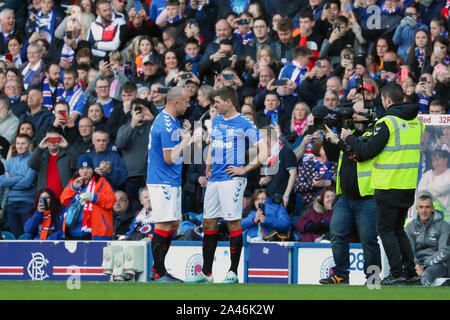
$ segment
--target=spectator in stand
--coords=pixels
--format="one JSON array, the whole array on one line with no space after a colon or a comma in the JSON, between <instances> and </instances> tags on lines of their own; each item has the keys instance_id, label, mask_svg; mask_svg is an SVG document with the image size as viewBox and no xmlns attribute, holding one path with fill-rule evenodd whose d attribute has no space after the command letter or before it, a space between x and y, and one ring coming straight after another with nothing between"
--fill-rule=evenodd
<instances>
[{"instance_id":1,"label":"spectator in stand","mask_svg":"<svg viewBox=\"0 0 450 320\"><path fill-rule=\"evenodd\" d=\"M20 115L20 122L28 121L32 122L35 128L36 132L36 136L37 142L41 141L45 135L49 126L53 123L54 117L48 109L43 107L43 95L40 89L36 88L31 88L28 92L27 98L27 102L29 110L24 113Z\"/></svg>"},{"instance_id":2,"label":"spectator in stand","mask_svg":"<svg viewBox=\"0 0 450 320\"><path fill-rule=\"evenodd\" d=\"M249 41L243 48L243 53L248 54L253 58L251 59L256 59L256 54L262 45L270 45L272 41L269 36L270 28L267 21L262 17L256 17L253 22L253 30L254 38Z\"/></svg>"},{"instance_id":3,"label":"spectator in stand","mask_svg":"<svg viewBox=\"0 0 450 320\"><path fill-rule=\"evenodd\" d=\"M0 54L5 55L9 50L7 47L7 40L12 36L17 36L21 38L21 30L16 27L16 21L14 11L8 8L2 8L2 10L0 13Z\"/></svg>"},{"instance_id":4,"label":"spectator in stand","mask_svg":"<svg viewBox=\"0 0 450 320\"><path fill-rule=\"evenodd\" d=\"M319 196L314 201L311 209L296 221L296 228L301 234L301 238L297 241L302 242L317 242L323 239L329 240L329 236L330 224L333 212L332 204L335 197L335 191L334 187L327 187L322 189Z\"/></svg>"},{"instance_id":5,"label":"spectator in stand","mask_svg":"<svg viewBox=\"0 0 450 320\"><path fill-rule=\"evenodd\" d=\"M55 104L58 100L60 100L64 91L64 85L61 80L61 68L57 62L50 62L45 65L44 74L45 72L45 78L42 86L43 100L43 106L52 111Z\"/></svg>"},{"instance_id":6,"label":"spectator in stand","mask_svg":"<svg viewBox=\"0 0 450 320\"><path fill-rule=\"evenodd\" d=\"M92 45L92 54L96 57L97 61L106 56L110 52L118 49L120 44L120 24L119 20L113 20L113 14L110 2L106 0L100 0L96 2L96 10L97 18L91 25L88 34L87 39Z\"/></svg>"},{"instance_id":7,"label":"spectator in stand","mask_svg":"<svg viewBox=\"0 0 450 320\"><path fill-rule=\"evenodd\" d=\"M335 183L335 173L337 168L337 164L328 160L325 153L322 140L316 140L311 150L313 157L309 157L299 168L297 179L294 187L294 191L302 195L303 211L309 210L315 198L325 187L329 187Z\"/></svg>"},{"instance_id":8,"label":"spectator in stand","mask_svg":"<svg viewBox=\"0 0 450 320\"><path fill-rule=\"evenodd\" d=\"M81 38L81 33L82 27L80 21L75 18L70 18L67 22L65 29L64 35L62 39L54 39L50 49L45 58L51 61L59 61L60 68L67 69L72 65L73 67L75 60L77 54L81 49L86 48L91 49L91 43Z\"/></svg>"},{"instance_id":9,"label":"spectator in stand","mask_svg":"<svg viewBox=\"0 0 450 320\"><path fill-rule=\"evenodd\" d=\"M287 61L284 66L279 75L279 79L283 79L286 78L294 81L297 86L305 79L305 76L308 71L308 66L311 56L312 58L312 53L310 49L302 46L298 46L293 49L292 55L292 62Z\"/></svg>"},{"instance_id":10,"label":"spectator in stand","mask_svg":"<svg viewBox=\"0 0 450 320\"><path fill-rule=\"evenodd\" d=\"M47 188L52 190L58 198L63 189L67 184L72 174L71 164L72 158L67 149L68 144L60 128L50 127L47 132L46 136L40 142L38 146L31 155L28 161L28 166L38 173L37 180L37 188L40 189Z\"/></svg>"},{"instance_id":11,"label":"spectator in stand","mask_svg":"<svg viewBox=\"0 0 450 320\"><path fill-rule=\"evenodd\" d=\"M63 228L66 240L112 240L113 236L113 212L112 208L115 201L115 196L111 187L106 179L94 172L94 166L91 158L87 155L83 155L78 158L77 171L61 195L60 199L62 204L67 207L79 200L83 206L83 210L78 219L74 228L68 228L65 224L65 219L63 223Z\"/></svg>"},{"instance_id":12,"label":"spectator in stand","mask_svg":"<svg viewBox=\"0 0 450 320\"><path fill-rule=\"evenodd\" d=\"M261 227L261 239L266 240L264 239L270 240L269 238L273 237L275 233L281 233L288 234L290 230L290 219L285 207L279 204L274 203L272 199L267 194L263 189L257 189L252 195L248 206L244 209L242 221L242 226L243 236L248 239L257 238L259 237L258 231Z\"/></svg>"},{"instance_id":13,"label":"spectator in stand","mask_svg":"<svg viewBox=\"0 0 450 320\"><path fill-rule=\"evenodd\" d=\"M450 214L450 169L448 166L449 154L447 150L435 150L431 155L433 169L429 170L423 174L417 187L417 193L429 192L433 197L434 206L443 212L446 216Z\"/></svg>"},{"instance_id":14,"label":"spectator in stand","mask_svg":"<svg viewBox=\"0 0 450 320\"><path fill-rule=\"evenodd\" d=\"M122 156L127 168L128 176L124 189L129 199L138 201L137 195L139 189L146 186L146 180L147 162L141 160L146 158L147 152L148 137L154 118L150 110L150 103L141 99L134 99L131 103L131 119L121 126L118 131L115 143L121 152Z\"/></svg>"},{"instance_id":15,"label":"spectator in stand","mask_svg":"<svg viewBox=\"0 0 450 320\"><path fill-rule=\"evenodd\" d=\"M126 180L128 175L127 167L119 153L108 148L109 141L109 133L102 131L94 131L92 140L94 147L94 151L90 155L94 164L94 170L96 174L107 179L107 180L113 189L117 189L122 187Z\"/></svg>"},{"instance_id":16,"label":"spectator in stand","mask_svg":"<svg viewBox=\"0 0 450 320\"><path fill-rule=\"evenodd\" d=\"M74 142L77 136L77 128L75 122L71 113L69 109L69 105L63 100L57 102L54 109L55 116L54 117L53 127L59 127L62 131L65 138L70 146Z\"/></svg>"},{"instance_id":17,"label":"spectator in stand","mask_svg":"<svg viewBox=\"0 0 450 320\"><path fill-rule=\"evenodd\" d=\"M11 143L18 128L19 124L19 120L14 114L10 107L11 107L11 103L9 98L4 95L0 95L0 131L2 136Z\"/></svg>"},{"instance_id":18,"label":"spectator in stand","mask_svg":"<svg viewBox=\"0 0 450 320\"><path fill-rule=\"evenodd\" d=\"M94 124L92 120L87 117L83 117L79 122L77 128L78 132L77 136L71 145L69 151L72 156L73 161L71 166L75 171L76 167L76 159L83 154L93 152L94 148L92 141L92 137L94 130ZM100 110L102 109L98 106Z\"/></svg>"},{"instance_id":19,"label":"spectator in stand","mask_svg":"<svg viewBox=\"0 0 450 320\"><path fill-rule=\"evenodd\" d=\"M45 39L51 45L54 38L55 31L64 18L59 12L54 10L54 0L40 0L40 10L35 14L31 14L28 18L26 24L25 32L28 39L34 36L40 39ZM31 39L30 42L34 42Z\"/></svg>"},{"instance_id":20,"label":"spectator in stand","mask_svg":"<svg viewBox=\"0 0 450 320\"><path fill-rule=\"evenodd\" d=\"M5 53L5 54L1 59L1 60L6 62L8 66L19 68L26 60L26 56L24 50L22 50L23 46L23 41L20 37L15 35L12 35L8 37L6 45L7 45L7 49L9 52L10 56Z\"/></svg>"},{"instance_id":21,"label":"spectator in stand","mask_svg":"<svg viewBox=\"0 0 450 320\"><path fill-rule=\"evenodd\" d=\"M296 140L301 136L303 131L307 129L308 125L307 124L307 117L311 112L310 108L305 102L299 102L295 104L293 109L289 123L284 128L283 134L287 139L290 143L295 145Z\"/></svg>"},{"instance_id":22,"label":"spectator in stand","mask_svg":"<svg viewBox=\"0 0 450 320\"><path fill-rule=\"evenodd\" d=\"M30 158L30 154L29 150L31 145L31 140L28 135L22 134L17 136L15 146L18 155L8 160L5 165L5 173L0 176L0 187L9 188L6 209L6 224L9 228L9 230L17 238L21 236L24 232L23 227L28 215L29 210L32 208L33 204L34 195L36 191L36 180L37 172L29 167L27 163Z\"/></svg>"},{"instance_id":23,"label":"spectator in stand","mask_svg":"<svg viewBox=\"0 0 450 320\"><path fill-rule=\"evenodd\" d=\"M288 18L283 18L278 22L277 26L277 30L278 40L272 43L271 46L273 50L274 54L276 60L284 63L288 61L292 61L292 52L299 42L297 38L293 38L292 35L293 29L293 25L292 21Z\"/></svg>"},{"instance_id":24,"label":"spectator in stand","mask_svg":"<svg viewBox=\"0 0 450 320\"><path fill-rule=\"evenodd\" d=\"M61 96L61 100L67 102L71 116L71 120L76 121L83 114L84 110L87 100L82 88L80 84L77 83L78 75L78 70L74 67L70 67L65 70L64 75L64 90Z\"/></svg>"},{"instance_id":25,"label":"spectator in stand","mask_svg":"<svg viewBox=\"0 0 450 320\"><path fill-rule=\"evenodd\" d=\"M130 202L125 192L121 190L117 190L114 194L115 196L115 201L113 206L114 228L114 236L116 239L125 234L129 229L131 224L135 217L135 211L134 207L133 202Z\"/></svg>"},{"instance_id":26,"label":"spectator in stand","mask_svg":"<svg viewBox=\"0 0 450 320\"><path fill-rule=\"evenodd\" d=\"M443 214L434 208L433 204L432 197L424 194L419 197L416 207L418 215L415 219L408 223L405 230L413 249L416 272L420 276L422 285L427 286L431 286L433 282L436 278L448 278L450 275L449 263L450 263L449 237L450 233L450 226L443 218Z\"/></svg>"},{"instance_id":27,"label":"spectator in stand","mask_svg":"<svg viewBox=\"0 0 450 320\"><path fill-rule=\"evenodd\" d=\"M148 17L145 10L140 10L137 14L134 7L128 11L129 20L125 25L121 25L120 30L120 41L121 43L119 49L123 49L123 47L135 37L141 35L147 35L151 37L161 38L161 32L160 28L156 25L152 19Z\"/></svg>"},{"instance_id":28,"label":"spectator in stand","mask_svg":"<svg viewBox=\"0 0 450 320\"><path fill-rule=\"evenodd\" d=\"M446 36L448 36L448 32L445 19L441 16L437 16L432 19L430 23L430 28L431 40L434 40L434 38L441 35L445 37Z\"/></svg>"},{"instance_id":29,"label":"spectator in stand","mask_svg":"<svg viewBox=\"0 0 450 320\"><path fill-rule=\"evenodd\" d=\"M10 99L11 103L11 107L10 108L15 116L19 118L20 118L22 114L26 112L28 110L29 112L29 107L28 107L26 102L22 101L21 100L22 96L21 95L22 86L19 80L12 79L10 80L7 79L5 86L4 92L6 96Z\"/></svg>"},{"instance_id":30,"label":"spectator in stand","mask_svg":"<svg viewBox=\"0 0 450 320\"><path fill-rule=\"evenodd\" d=\"M288 212L292 212L292 205L294 200L291 196L294 185L297 175L297 161L294 152L282 142L280 128L279 126L270 125L262 128L265 132L267 144L267 148L270 152L267 166L261 168L266 170L259 180L259 186L266 187L267 193L276 204L282 205L286 208Z\"/></svg>"},{"instance_id":31,"label":"spectator in stand","mask_svg":"<svg viewBox=\"0 0 450 320\"><path fill-rule=\"evenodd\" d=\"M436 99L432 101L429 106L429 114L439 114L443 115L447 113L447 109L448 109L447 103L444 100Z\"/></svg>"},{"instance_id":32,"label":"spectator in stand","mask_svg":"<svg viewBox=\"0 0 450 320\"><path fill-rule=\"evenodd\" d=\"M45 76L44 71L44 61L42 60L43 54L43 48L39 44L35 43L30 43L27 48L27 56L28 62L23 63L20 67L20 70L24 80L24 88L28 90L28 87L41 86Z\"/></svg>"},{"instance_id":33,"label":"spectator in stand","mask_svg":"<svg viewBox=\"0 0 450 320\"><path fill-rule=\"evenodd\" d=\"M369 71L375 77L379 76L383 66L384 56L386 52L391 51L396 51L395 46L392 41L390 37L384 36L380 36L375 42L370 56L371 62L370 60Z\"/></svg>"},{"instance_id":34,"label":"spectator in stand","mask_svg":"<svg viewBox=\"0 0 450 320\"><path fill-rule=\"evenodd\" d=\"M139 199L142 206L142 209L138 211L130 226L128 231L123 235L119 236L118 240L135 240L151 241L153 237L153 233L155 228L155 225L152 213L152 208L149 193L147 187L139 189Z\"/></svg>"},{"instance_id":35,"label":"spectator in stand","mask_svg":"<svg viewBox=\"0 0 450 320\"><path fill-rule=\"evenodd\" d=\"M51 189L42 189L37 192L34 200L34 204L24 225L24 233L29 234L29 238L33 240L63 240L63 234L61 229L62 225L61 217L60 216L62 208L59 201Z\"/></svg>"},{"instance_id":36,"label":"spectator in stand","mask_svg":"<svg viewBox=\"0 0 450 320\"><path fill-rule=\"evenodd\" d=\"M405 16L400 22L396 29L393 39L394 44L399 46L397 53L398 55L402 56L405 61L408 56L408 51L413 43L415 38L414 36L417 30L423 30L428 31L428 26L416 21L420 21L420 12L417 7L415 3L407 6L405 10Z\"/></svg>"},{"instance_id":37,"label":"spectator in stand","mask_svg":"<svg viewBox=\"0 0 450 320\"><path fill-rule=\"evenodd\" d=\"M418 29L414 35L414 39L407 58L406 63L409 67L409 71L414 74L416 79L420 77L421 74L426 73L430 73L432 66L430 65L431 61L430 60L432 52L432 44L430 36L427 30L422 29Z\"/></svg>"}]
</instances>

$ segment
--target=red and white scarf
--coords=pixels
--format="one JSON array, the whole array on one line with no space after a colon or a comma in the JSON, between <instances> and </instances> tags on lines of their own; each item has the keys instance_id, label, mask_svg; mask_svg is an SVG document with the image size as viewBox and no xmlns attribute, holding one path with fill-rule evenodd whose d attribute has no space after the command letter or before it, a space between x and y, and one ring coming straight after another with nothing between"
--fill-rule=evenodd
<instances>
[{"instance_id":1,"label":"red and white scarf","mask_svg":"<svg viewBox=\"0 0 450 320\"><path fill-rule=\"evenodd\" d=\"M81 230L85 232L90 233L92 232L92 218L91 220L93 209L93 203L89 201L84 204L83 211L82 226ZM93 176L89 183L87 187L86 192L90 193L94 193L95 189L95 177Z\"/></svg>"}]
</instances>

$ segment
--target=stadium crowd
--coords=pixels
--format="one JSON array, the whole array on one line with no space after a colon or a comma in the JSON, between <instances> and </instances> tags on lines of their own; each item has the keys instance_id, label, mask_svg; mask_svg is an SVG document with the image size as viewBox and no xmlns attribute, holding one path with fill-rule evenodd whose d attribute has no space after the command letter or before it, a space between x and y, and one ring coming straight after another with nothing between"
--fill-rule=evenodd
<instances>
[{"instance_id":1,"label":"stadium crowd","mask_svg":"<svg viewBox=\"0 0 450 320\"><path fill-rule=\"evenodd\" d=\"M259 129L275 129L277 136L265 137L272 156L261 168L249 173L245 195L242 225L245 237L269 240L319 241L329 236L336 182L337 160L328 158L323 145L324 134L314 126L314 109L318 106L336 109L364 99L372 114L372 124L385 114L379 91L386 85L395 82L402 86L406 102L418 104L421 114L447 114L450 101L450 47L448 35L450 1L438 0L254 0L111 0L33 0L24 5L21 1L3 0L0 9L0 146L1 228L22 239L150 239L152 232L151 205L146 187L148 139L153 120L165 107L168 88L175 86L185 87L190 95L189 108L179 120L191 122L192 142L183 155L183 219L175 239L202 240L201 222L206 183L205 160L213 120L217 113L213 99L214 91L224 86L233 87L239 93L241 113L252 119ZM436 208L447 218L450 207L449 179L437 179L443 186L438 188L430 183L436 174L448 176L448 153L450 145L448 129L438 132L426 129L427 148L419 175L426 177L419 187L433 194ZM93 217L76 221L68 231L67 214L82 185L83 200L94 204L83 209L84 215ZM225 223L219 232L221 240L228 237ZM269 170L276 161L278 171Z\"/></svg>"}]
</instances>

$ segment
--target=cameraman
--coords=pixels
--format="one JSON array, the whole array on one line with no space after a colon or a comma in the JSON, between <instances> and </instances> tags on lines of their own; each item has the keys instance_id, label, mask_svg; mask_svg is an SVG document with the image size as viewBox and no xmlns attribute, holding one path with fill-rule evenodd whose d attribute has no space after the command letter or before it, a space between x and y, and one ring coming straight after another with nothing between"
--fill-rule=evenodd
<instances>
[{"instance_id":1,"label":"cameraman","mask_svg":"<svg viewBox=\"0 0 450 320\"><path fill-rule=\"evenodd\" d=\"M355 224L362 244L364 256L364 269L367 278L371 275L366 271L369 266L374 265L381 267L380 249L377 241L376 224L376 207L373 198L374 189L370 185L370 181L372 166L372 161L363 154L356 154L326 125L324 148L328 159L338 162L338 168L336 186L336 199L333 209L333 214L330 227L333 257L336 265L333 269L333 273L327 278L319 280L323 284L349 284L349 242L348 238ZM372 134L371 128L374 124L368 119L369 110L365 108L364 101L360 100L353 105L354 113L352 117L355 129L351 132L356 139L365 139Z\"/></svg>"},{"instance_id":2,"label":"cameraman","mask_svg":"<svg viewBox=\"0 0 450 320\"><path fill-rule=\"evenodd\" d=\"M390 268L390 275L381 281L381 285L390 285L410 283L414 283L420 280L416 272L413 253L406 234L403 228L408 209L414 202L414 196L417 182L420 160L420 148L421 138L424 127L418 117L419 105L403 103L404 93L401 86L395 83L390 83L382 88L381 93L382 103L387 112L375 125L374 134L366 141L362 141L352 136L350 130L343 129L341 133L341 139L345 142L358 154L362 154L369 158L374 158L370 186L375 189L374 198L376 205L376 222L377 232L380 237L388 259Z\"/></svg>"}]
</instances>

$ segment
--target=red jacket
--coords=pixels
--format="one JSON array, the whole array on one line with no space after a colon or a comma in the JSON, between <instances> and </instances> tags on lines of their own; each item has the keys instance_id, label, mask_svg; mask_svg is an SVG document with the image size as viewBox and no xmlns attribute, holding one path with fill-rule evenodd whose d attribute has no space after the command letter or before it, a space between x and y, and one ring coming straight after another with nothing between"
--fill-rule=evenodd
<instances>
[{"instance_id":1,"label":"red jacket","mask_svg":"<svg viewBox=\"0 0 450 320\"><path fill-rule=\"evenodd\" d=\"M97 194L97 201L93 202L92 223L92 237L97 236L112 237L114 232L113 221L113 210L112 210L115 200L115 195L110 185L106 179L100 176L97 182L96 180L94 193ZM71 203L72 199L77 193L72 187L75 178L72 178L67 186L63 191L60 197L61 205L67 206ZM65 220L62 224L65 232Z\"/></svg>"}]
</instances>

